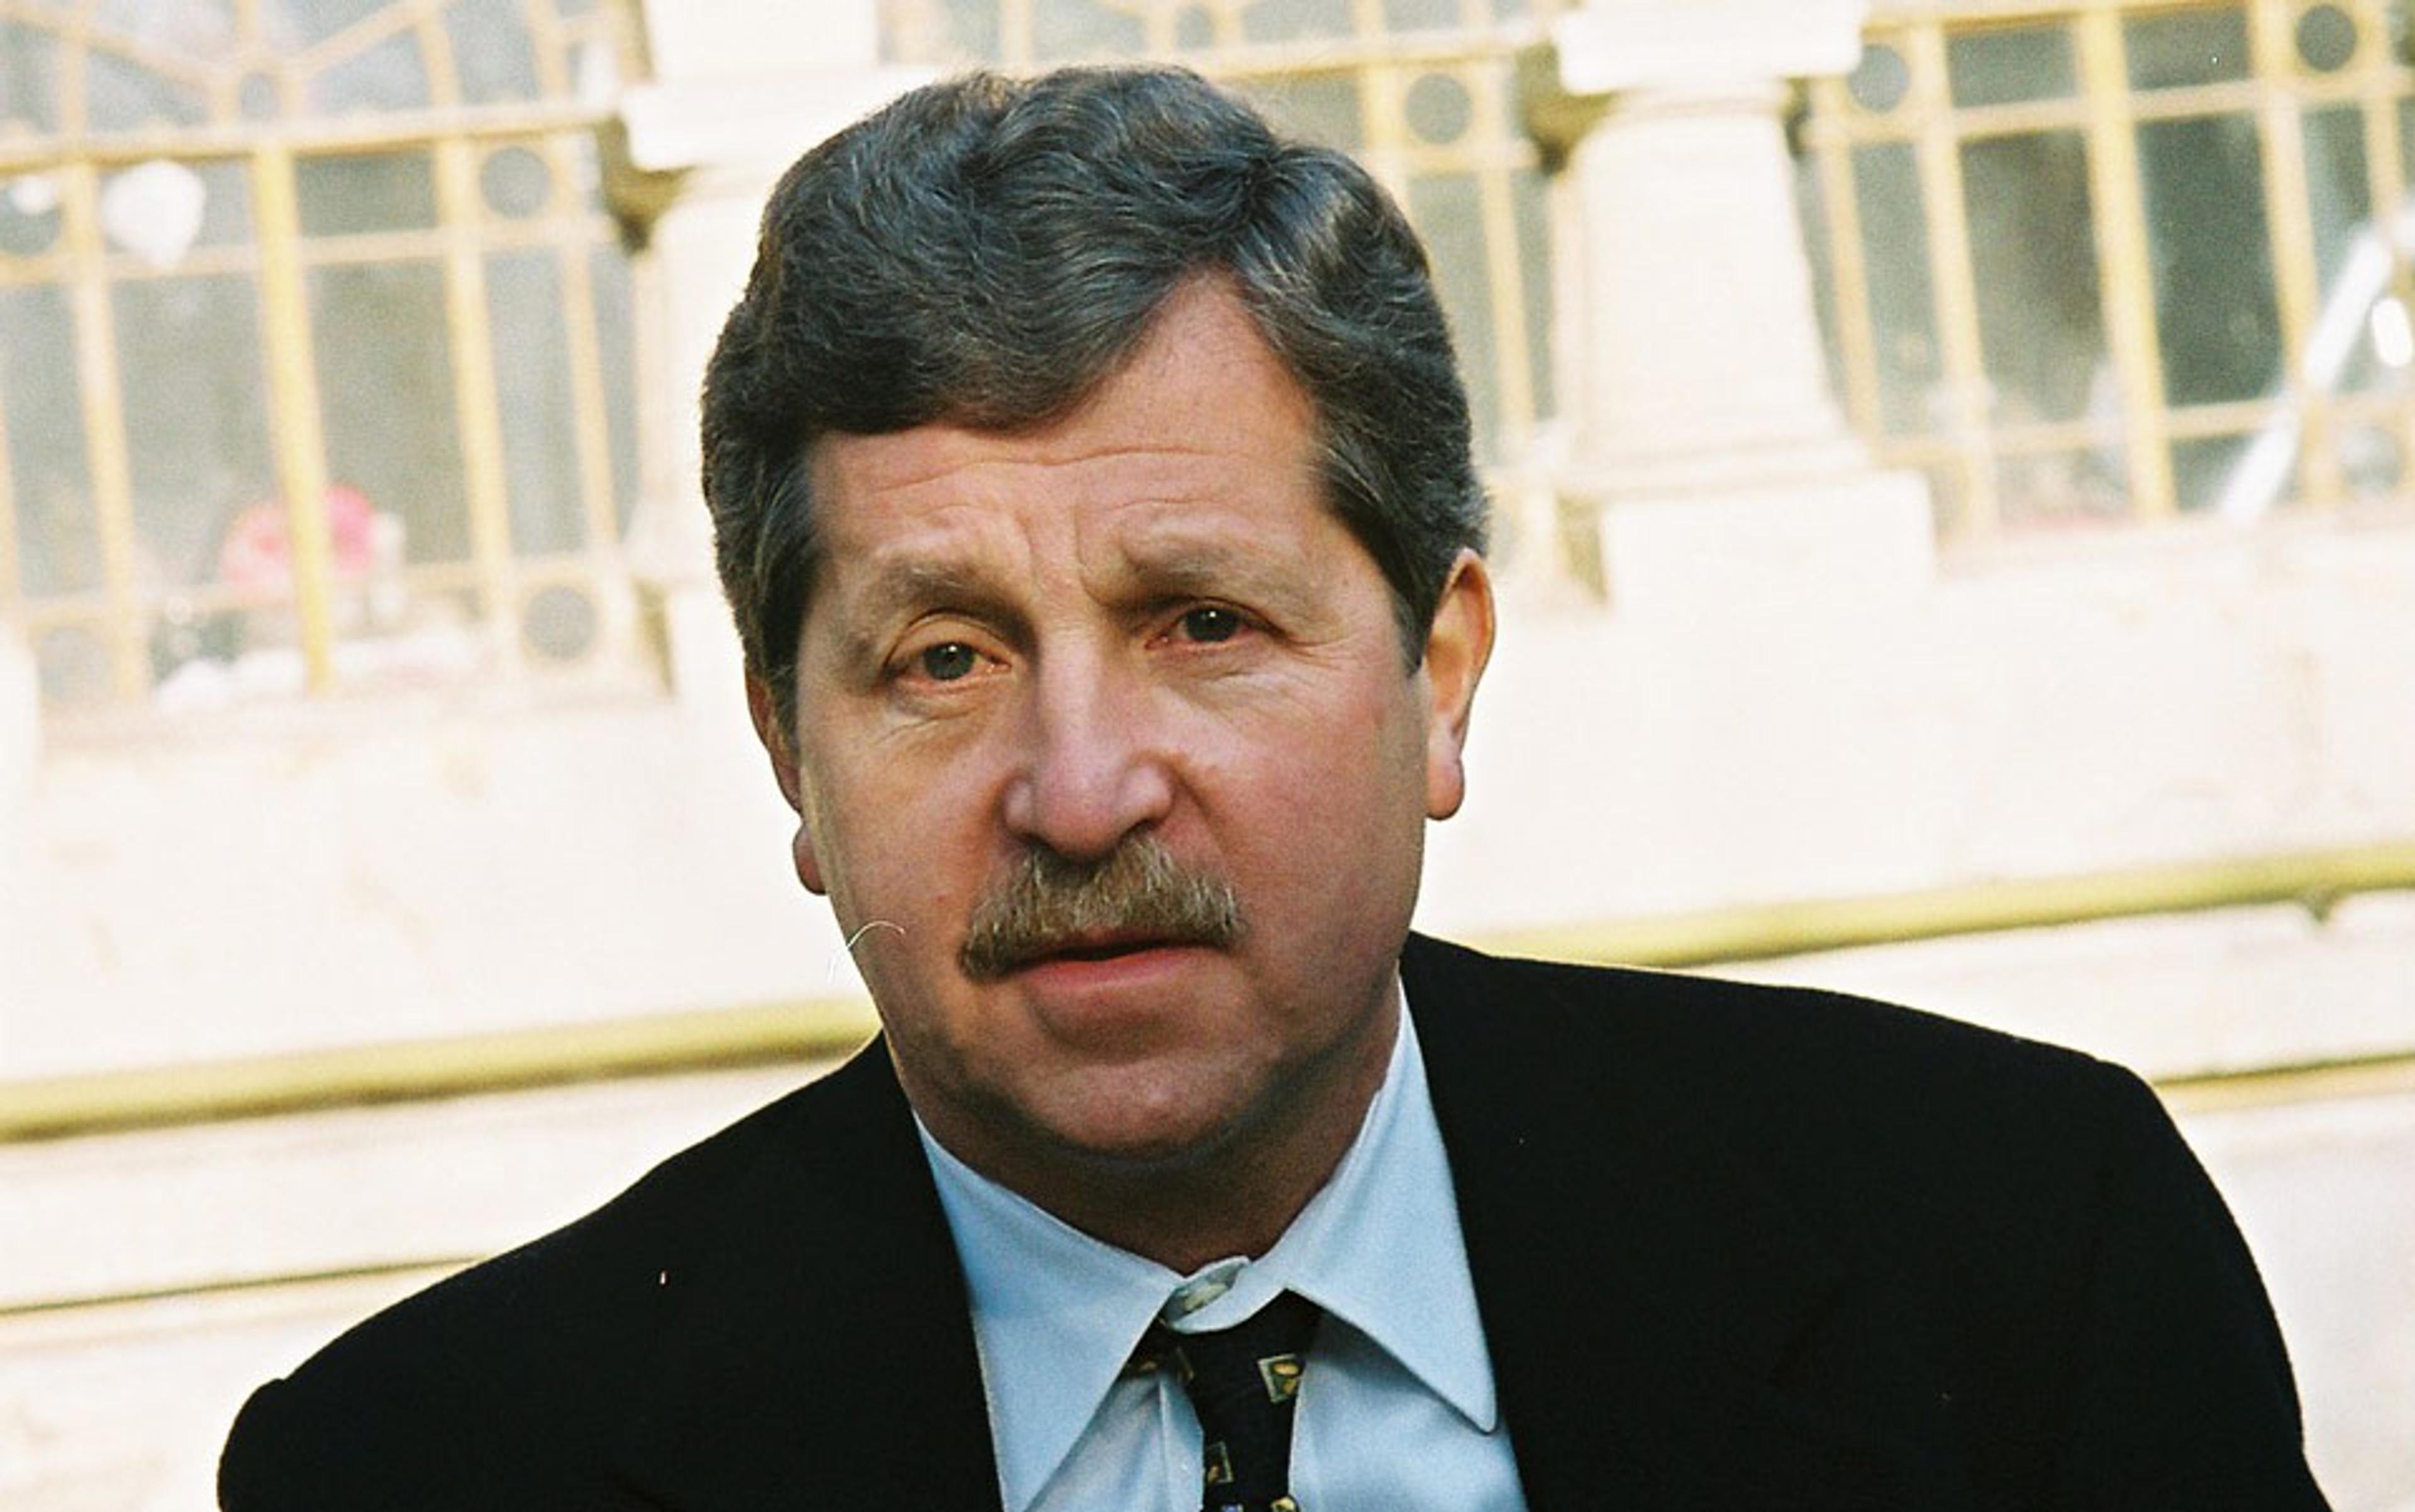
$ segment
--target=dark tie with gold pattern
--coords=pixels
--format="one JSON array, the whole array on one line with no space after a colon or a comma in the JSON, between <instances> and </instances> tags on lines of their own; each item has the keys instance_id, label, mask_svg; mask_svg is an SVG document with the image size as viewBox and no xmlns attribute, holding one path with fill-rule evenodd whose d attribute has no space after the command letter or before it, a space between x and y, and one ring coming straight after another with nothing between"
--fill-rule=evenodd
<instances>
[{"instance_id":1,"label":"dark tie with gold pattern","mask_svg":"<svg viewBox=\"0 0 2415 1512\"><path fill-rule=\"evenodd\" d=\"M1139 1354L1178 1373L1203 1428L1203 1512L1300 1512L1287 1487L1295 1402L1311 1340L1322 1313L1315 1304L1286 1291L1243 1323L1220 1330L1184 1334L1153 1324Z\"/></svg>"}]
</instances>

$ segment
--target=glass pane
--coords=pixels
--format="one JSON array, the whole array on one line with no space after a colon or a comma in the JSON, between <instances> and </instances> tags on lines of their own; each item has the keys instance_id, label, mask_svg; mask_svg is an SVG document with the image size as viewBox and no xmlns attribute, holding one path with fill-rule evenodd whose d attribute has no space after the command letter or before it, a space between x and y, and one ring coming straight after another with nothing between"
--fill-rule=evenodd
<instances>
[{"instance_id":1,"label":"glass pane","mask_svg":"<svg viewBox=\"0 0 2415 1512\"><path fill-rule=\"evenodd\" d=\"M0 131L18 123L40 134L52 134L59 129L54 82L58 76L56 39L51 33L0 18Z\"/></svg>"},{"instance_id":2,"label":"glass pane","mask_svg":"<svg viewBox=\"0 0 2415 1512\"><path fill-rule=\"evenodd\" d=\"M128 281L114 286L112 303L142 582L167 585L198 584L219 579L232 527L240 513L257 504L280 509L271 459L256 290L245 277L204 277ZM229 577L239 586L275 591L281 583Z\"/></svg>"},{"instance_id":3,"label":"glass pane","mask_svg":"<svg viewBox=\"0 0 2415 1512\"><path fill-rule=\"evenodd\" d=\"M1237 91L1265 113L1279 129L1312 143L1343 151L1355 151L1363 146L1359 91L1356 76L1344 74L1314 74L1262 78L1249 82Z\"/></svg>"},{"instance_id":4,"label":"glass pane","mask_svg":"<svg viewBox=\"0 0 2415 1512\"><path fill-rule=\"evenodd\" d=\"M1412 182L1406 210L1428 249L1439 295L1467 386L1478 455L1495 456L1499 440L1496 342L1492 326L1484 235L1477 181L1472 173L1421 174Z\"/></svg>"},{"instance_id":5,"label":"glass pane","mask_svg":"<svg viewBox=\"0 0 2415 1512\"><path fill-rule=\"evenodd\" d=\"M2122 22L2129 82L2134 89L2155 89L2244 80L2250 76L2247 21L2242 9L2234 6L2218 8L2183 10L2131 16Z\"/></svg>"},{"instance_id":6,"label":"glass pane","mask_svg":"<svg viewBox=\"0 0 2415 1512\"><path fill-rule=\"evenodd\" d=\"M256 72L243 77L237 87L238 111L244 120L255 122L273 120L283 112L285 97L278 81L265 72Z\"/></svg>"},{"instance_id":7,"label":"glass pane","mask_svg":"<svg viewBox=\"0 0 2415 1512\"><path fill-rule=\"evenodd\" d=\"M2403 187L2415 187L2415 97L2399 99L2396 110L2400 161L2399 166L2399 179Z\"/></svg>"},{"instance_id":8,"label":"glass pane","mask_svg":"<svg viewBox=\"0 0 2415 1512\"><path fill-rule=\"evenodd\" d=\"M2178 505L2185 513L2218 509L2229 516L2252 517L2276 507L2293 494L2295 485L2294 450L2276 430L2260 442L2251 437L2230 436L2175 441L2169 454Z\"/></svg>"},{"instance_id":9,"label":"glass pane","mask_svg":"<svg viewBox=\"0 0 2415 1512\"><path fill-rule=\"evenodd\" d=\"M518 553L532 555L576 550L586 542L567 337L563 324L560 269L552 251L530 251L491 255L487 262L488 292L504 452L512 541Z\"/></svg>"},{"instance_id":10,"label":"glass pane","mask_svg":"<svg viewBox=\"0 0 2415 1512\"><path fill-rule=\"evenodd\" d=\"M297 696L306 690L307 667L295 647L297 617L288 605L266 603L235 607L208 607L180 595L169 594L153 608L146 646L156 707L170 713L224 706L248 695ZM271 562L278 582L284 581L287 523L280 508L263 502L247 510L231 530L237 535L251 533L262 543L262 561ZM240 676L232 669L237 662L245 664Z\"/></svg>"},{"instance_id":11,"label":"glass pane","mask_svg":"<svg viewBox=\"0 0 2415 1512\"><path fill-rule=\"evenodd\" d=\"M1034 0L1031 24L1033 55L1043 61L1099 55L1131 55L1142 52L1147 38L1144 23L1138 15L1114 8L1099 0Z\"/></svg>"},{"instance_id":12,"label":"glass pane","mask_svg":"<svg viewBox=\"0 0 2415 1512\"><path fill-rule=\"evenodd\" d=\"M1846 385L1840 347L1831 213L1817 156L1800 153L1792 159L1792 174L1797 228L1806 257L1813 312L1821 339L1821 351L1830 395L1843 395Z\"/></svg>"},{"instance_id":13,"label":"glass pane","mask_svg":"<svg viewBox=\"0 0 2415 1512\"><path fill-rule=\"evenodd\" d=\"M1889 434L1917 433L1938 428L1943 421L1944 373L1935 321L1935 307L1923 193L1912 145L1895 142L1856 147L1852 154L1855 202L1860 221L1882 422Z\"/></svg>"},{"instance_id":14,"label":"glass pane","mask_svg":"<svg viewBox=\"0 0 2415 1512\"><path fill-rule=\"evenodd\" d=\"M308 275L313 350L329 482L359 492L376 515L392 518L400 532L400 559L414 563L467 561L471 554L465 468L459 442L442 275L432 261L316 268Z\"/></svg>"},{"instance_id":15,"label":"glass pane","mask_svg":"<svg viewBox=\"0 0 2415 1512\"><path fill-rule=\"evenodd\" d=\"M458 0L445 11L445 22L461 101L471 104L535 99L541 96L534 48L524 20L525 12L518 0Z\"/></svg>"},{"instance_id":16,"label":"glass pane","mask_svg":"<svg viewBox=\"0 0 2415 1512\"><path fill-rule=\"evenodd\" d=\"M295 162L295 187L301 229L306 235L327 236L387 231L433 229L437 218L432 159L426 151L303 157Z\"/></svg>"},{"instance_id":17,"label":"glass pane","mask_svg":"<svg viewBox=\"0 0 2415 1512\"><path fill-rule=\"evenodd\" d=\"M2370 231L2371 206L2366 176L2362 111L2353 104L2306 110L2302 118L2307 186L2321 288L2328 292L2333 285L2359 234Z\"/></svg>"},{"instance_id":18,"label":"glass pane","mask_svg":"<svg viewBox=\"0 0 2415 1512\"><path fill-rule=\"evenodd\" d=\"M29 258L38 256L56 245L62 225L57 180L47 173L26 173L0 186L0 257Z\"/></svg>"},{"instance_id":19,"label":"glass pane","mask_svg":"<svg viewBox=\"0 0 2415 1512\"><path fill-rule=\"evenodd\" d=\"M1203 5L1186 6L1177 13L1175 28L1175 44L1178 50L1194 50L1213 46L1217 35L1214 18Z\"/></svg>"},{"instance_id":20,"label":"glass pane","mask_svg":"<svg viewBox=\"0 0 2415 1512\"><path fill-rule=\"evenodd\" d=\"M2385 239L2374 224L2366 173L2362 111L2354 104L2307 110L2302 117L2307 192L2322 299L2303 361L2308 379L2318 388L2332 391L2370 389L2387 371L2377 356L2369 320L2389 287L2391 257Z\"/></svg>"},{"instance_id":21,"label":"glass pane","mask_svg":"<svg viewBox=\"0 0 2415 1512\"><path fill-rule=\"evenodd\" d=\"M2396 495L2404 474L2404 454L2396 435L2379 425L2350 427L2342 434L2337 446L2342 478L2351 496L2361 499L2389 498Z\"/></svg>"},{"instance_id":22,"label":"glass pane","mask_svg":"<svg viewBox=\"0 0 2415 1512\"><path fill-rule=\"evenodd\" d=\"M1546 184L1542 173L1534 168L1513 171L1509 181L1516 222L1532 391L1538 416L1556 413L1551 231Z\"/></svg>"},{"instance_id":23,"label":"glass pane","mask_svg":"<svg viewBox=\"0 0 2415 1512\"><path fill-rule=\"evenodd\" d=\"M348 60L330 67L311 81L307 93L310 111L330 115L379 112L425 108L432 103L428 75L413 35L403 31Z\"/></svg>"},{"instance_id":24,"label":"glass pane","mask_svg":"<svg viewBox=\"0 0 2415 1512\"><path fill-rule=\"evenodd\" d=\"M2353 60L2358 41L2357 24L2346 10L2333 4L2314 5L2301 18L2295 33L2296 51L2308 67L2326 73L2343 68Z\"/></svg>"},{"instance_id":25,"label":"glass pane","mask_svg":"<svg viewBox=\"0 0 2415 1512\"><path fill-rule=\"evenodd\" d=\"M173 80L95 47L87 51L86 104L89 127L97 131L120 131L159 127L201 125L207 120L206 97L199 87Z\"/></svg>"},{"instance_id":26,"label":"glass pane","mask_svg":"<svg viewBox=\"0 0 2415 1512\"><path fill-rule=\"evenodd\" d=\"M92 7L96 19L108 29L198 60L221 61L232 53L237 36L232 0L96 0Z\"/></svg>"},{"instance_id":27,"label":"glass pane","mask_svg":"<svg viewBox=\"0 0 2415 1512\"><path fill-rule=\"evenodd\" d=\"M1426 142L1438 145L1455 142L1465 134L1473 119L1473 101L1464 84L1447 74L1432 73L1419 77L1411 86L1403 101L1404 117L1412 132Z\"/></svg>"},{"instance_id":28,"label":"glass pane","mask_svg":"<svg viewBox=\"0 0 2415 1512\"><path fill-rule=\"evenodd\" d=\"M1462 22L1462 7L1458 0L1384 0L1385 26L1393 33L1458 27Z\"/></svg>"},{"instance_id":29,"label":"glass pane","mask_svg":"<svg viewBox=\"0 0 2415 1512\"><path fill-rule=\"evenodd\" d=\"M590 252L590 275L610 443L616 528L625 539L638 495L639 465L634 343L634 294L627 258L616 246L597 246Z\"/></svg>"},{"instance_id":30,"label":"glass pane","mask_svg":"<svg viewBox=\"0 0 2415 1512\"><path fill-rule=\"evenodd\" d=\"M998 0L915 0L892 11L888 17L890 43L896 57L906 61L960 63L996 63L1002 55Z\"/></svg>"},{"instance_id":31,"label":"glass pane","mask_svg":"<svg viewBox=\"0 0 2415 1512\"><path fill-rule=\"evenodd\" d=\"M2091 518L2114 520L2126 516L2128 506L2122 455L2117 444L2097 448L2005 456L1997 464L1997 487L2000 516L2008 524L2033 524Z\"/></svg>"},{"instance_id":32,"label":"glass pane","mask_svg":"<svg viewBox=\"0 0 2415 1512\"><path fill-rule=\"evenodd\" d=\"M2281 374L2282 356L2256 127L2247 114L2230 114L2140 124L2137 129L2167 400L2174 406L2251 398L2268 392Z\"/></svg>"},{"instance_id":33,"label":"glass pane","mask_svg":"<svg viewBox=\"0 0 2415 1512\"><path fill-rule=\"evenodd\" d=\"M2052 131L1967 142L1961 149L1966 213L1978 310L1984 368L1991 385L1991 416L2000 424L2076 419L2089 412L2093 399L2108 407L2117 401L2108 372L2085 148L2078 131Z\"/></svg>"},{"instance_id":34,"label":"glass pane","mask_svg":"<svg viewBox=\"0 0 2415 1512\"><path fill-rule=\"evenodd\" d=\"M531 148L508 145L491 153L480 168L481 195L490 211L509 218L521 218L537 215L546 209L552 194L551 172L545 159Z\"/></svg>"},{"instance_id":35,"label":"glass pane","mask_svg":"<svg viewBox=\"0 0 2415 1512\"><path fill-rule=\"evenodd\" d=\"M2068 97L2077 93L2076 63L2068 29L2060 23L1967 33L1948 38L1948 68L1952 103L1960 108Z\"/></svg>"},{"instance_id":36,"label":"glass pane","mask_svg":"<svg viewBox=\"0 0 2415 1512\"><path fill-rule=\"evenodd\" d=\"M280 50L295 50L321 42L383 8L388 0L263 0L263 26L272 41Z\"/></svg>"},{"instance_id":37,"label":"glass pane","mask_svg":"<svg viewBox=\"0 0 2415 1512\"><path fill-rule=\"evenodd\" d=\"M1348 37L1354 34L1350 0L1260 0L1242 12L1243 39L1253 44L1321 37L1329 38Z\"/></svg>"},{"instance_id":38,"label":"glass pane","mask_svg":"<svg viewBox=\"0 0 2415 1512\"><path fill-rule=\"evenodd\" d=\"M1847 80L1848 90L1854 102L1867 111L1882 113L1893 109L1909 93L1910 76L1908 67L1900 52L1893 47L1875 43L1867 45L1856 67Z\"/></svg>"},{"instance_id":39,"label":"glass pane","mask_svg":"<svg viewBox=\"0 0 2415 1512\"><path fill-rule=\"evenodd\" d=\"M31 597L94 590L103 583L103 567L91 494L78 386L72 321L66 292L55 286L0 287L0 427L5 426L22 591Z\"/></svg>"},{"instance_id":40,"label":"glass pane","mask_svg":"<svg viewBox=\"0 0 2415 1512\"><path fill-rule=\"evenodd\" d=\"M238 160L220 160L188 164L202 181L205 192L203 219L195 242L198 247L247 246L253 237L250 177L246 164Z\"/></svg>"}]
</instances>

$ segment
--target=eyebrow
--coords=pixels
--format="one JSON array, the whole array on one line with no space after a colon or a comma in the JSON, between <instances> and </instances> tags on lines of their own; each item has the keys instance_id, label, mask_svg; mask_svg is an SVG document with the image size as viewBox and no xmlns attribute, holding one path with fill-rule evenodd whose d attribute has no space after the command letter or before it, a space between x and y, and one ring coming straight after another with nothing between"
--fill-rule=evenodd
<instances>
[{"instance_id":1,"label":"eyebrow","mask_svg":"<svg viewBox=\"0 0 2415 1512\"><path fill-rule=\"evenodd\" d=\"M840 642L850 663L861 663L878 658L886 627L931 607L944 606L1009 625L1020 621L1021 615L992 572L964 560L898 556L880 562L838 604Z\"/></svg>"},{"instance_id":2,"label":"eyebrow","mask_svg":"<svg viewBox=\"0 0 2415 1512\"><path fill-rule=\"evenodd\" d=\"M1185 531L1166 531L1158 539L1134 541L1127 553L1132 579L1144 586L1149 596L1238 596L1295 608L1300 596L1297 574L1285 571L1286 562L1238 542Z\"/></svg>"},{"instance_id":3,"label":"eyebrow","mask_svg":"<svg viewBox=\"0 0 2415 1512\"><path fill-rule=\"evenodd\" d=\"M838 606L839 641L851 664L878 659L888 627L929 609L943 606L992 622L1010 633L1024 625L1028 614L995 570L973 558L897 554L875 563ZM1148 532L1125 543L1116 577L1135 602L1148 603L1191 596L1236 598L1293 615L1303 612L1304 586L1284 561L1240 542L1196 531L1171 529Z\"/></svg>"}]
</instances>

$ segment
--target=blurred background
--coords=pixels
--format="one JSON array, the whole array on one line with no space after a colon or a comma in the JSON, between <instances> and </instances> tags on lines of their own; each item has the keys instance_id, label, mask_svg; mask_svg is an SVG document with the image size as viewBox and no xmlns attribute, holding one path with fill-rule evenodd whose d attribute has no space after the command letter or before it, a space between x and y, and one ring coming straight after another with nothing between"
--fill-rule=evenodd
<instances>
[{"instance_id":1,"label":"blurred background","mask_svg":"<svg viewBox=\"0 0 2415 1512\"><path fill-rule=\"evenodd\" d=\"M1467 811L1432 834L1421 927L1490 947L1808 981L1891 997L2127 1061L2155 1081L2239 1212L2294 1347L2316 1468L2343 1512L2415 1508L2415 80L2406 0L0 0L0 1505L28 1512L199 1508L240 1398L368 1309L594 1205L666 1154L846 1054L872 1022L825 910L794 886L785 812L753 746L694 485L696 376L747 264L763 193L798 150L906 87L963 65L1175 57L1231 83L1295 131L1359 155L1426 236L1469 379L1495 509L1504 639L1478 716Z\"/></svg>"}]
</instances>

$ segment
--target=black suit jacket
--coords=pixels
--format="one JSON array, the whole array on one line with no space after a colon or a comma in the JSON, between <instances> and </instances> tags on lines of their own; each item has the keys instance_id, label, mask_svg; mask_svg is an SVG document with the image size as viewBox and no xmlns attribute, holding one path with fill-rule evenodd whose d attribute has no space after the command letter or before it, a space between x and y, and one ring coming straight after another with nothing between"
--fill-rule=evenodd
<instances>
[{"instance_id":1,"label":"black suit jacket","mask_svg":"<svg viewBox=\"0 0 2415 1512\"><path fill-rule=\"evenodd\" d=\"M1402 956L1508 1427L1533 1512L1696 1508L2299 1509L2324 1505L2304 1466L2291 1375L2258 1277L2227 1211L2147 1088L2126 1072L2080 1056L1862 1000L1674 976L1504 961L1413 937ZM227 1512L665 1507L691 1511L998 1507L981 1380L954 1250L890 1065L879 1047L686 1152L582 1221L427 1291L352 1330L246 1406L220 1473Z\"/></svg>"}]
</instances>

